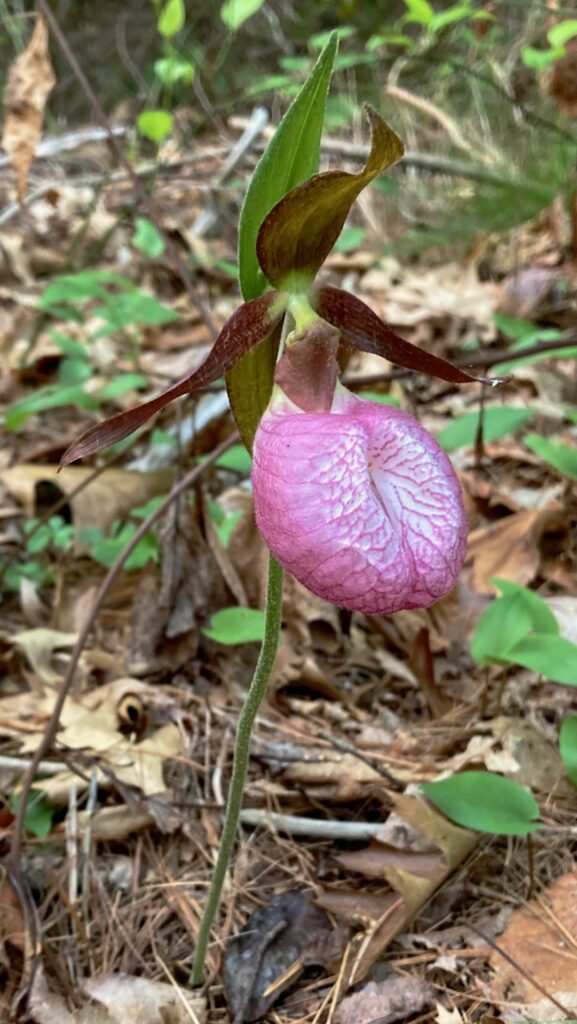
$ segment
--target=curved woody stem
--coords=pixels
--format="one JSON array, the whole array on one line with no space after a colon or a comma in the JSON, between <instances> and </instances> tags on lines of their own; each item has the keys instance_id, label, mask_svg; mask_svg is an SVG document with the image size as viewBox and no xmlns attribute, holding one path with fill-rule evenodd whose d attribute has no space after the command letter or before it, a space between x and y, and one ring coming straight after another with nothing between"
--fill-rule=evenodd
<instances>
[{"instance_id":1,"label":"curved woody stem","mask_svg":"<svg viewBox=\"0 0 577 1024\"><path fill-rule=\"evenodd\" d=\"M208 898L201 922L197 943L191 980L194 986L202 985L204 964L212 925L219 903L237 831L243 796L249 756L252 729L267 688L276 655L279 640L282 604L283 570L271 556L269 562L269 567L265 615L264 637L254 675L238 723L232 773L221 840Z\"/></svg>"}]
</instances>

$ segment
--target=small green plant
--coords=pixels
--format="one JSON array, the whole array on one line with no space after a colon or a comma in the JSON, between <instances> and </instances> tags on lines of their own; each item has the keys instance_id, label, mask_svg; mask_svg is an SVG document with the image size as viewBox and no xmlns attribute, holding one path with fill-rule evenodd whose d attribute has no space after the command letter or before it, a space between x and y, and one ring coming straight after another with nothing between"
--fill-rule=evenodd
<instances>
[{"instance_id":1,"label":"small green plant","mask_svg":"<svg viewBox=\"0 0 577 1024\"><path fill-rule=\"evenodd\" d=\"M11 564L5 566L0 578L1 585L4 590L18 592L23 581L28 580L32 582L39 588L46 586L54 581L54 572L51 564L55 555L70 548L74 538L74 527L66 522L61 516L53 515L45 523L35 518L28 519L24 524L24 541L27 556L33 556L18 564Z\"/></svg>"},{"instance_id":2,"label":"small green plant","mask_svg":"<svg viewBox=\"0 0 577 1024\"><path fill-rule=\"evenodd\" d=\"M532 451L562 474L572 479L577 479L577 448L556 442L536 434L530 434L524 438L525 443Z\"/></svg>"},{"instance_id":3,"label":"small green plant","mask_svg":"<svg viewBox=\"0 0 577 1024\"><path fill-rule=\"evenodd\" d=\"M156 78L156 92L163 92L163 106L144 109L137 117L137 128L142 136L156 145L160 145L171 133L174 127L174 119L172 113L166 108L171 106L174 87L178 85L190 86L196 74L195 63L177 49L174 39L184 28L186 19L186 12L184 0L167 0L163 3L153 0L157 22L157 28L162 41L162 55L154 62L154 71Z\"/></svg>"},{"instance_id":4,"label":"small green plant","mask_svg":"<svg viewBox=\"0 0 577 1024\"><path fill-rule=\"evenodd\" d=\"M27 832L37 838L44 838L51 833L54 814L54 809L48 802L42 791L32 788L27 801L24 819L24 827ZM18 794L12 797L10 804L12 811L17 811L20 801Z\"/></svg>"},{"instance_id":5,"label":"small green plant","mask_svg":"<svg viewBox=\"0 0 577 1024\"><path fill-rule=\"evenodd\" d=\"M537 672L552 681L567 685L577 685L577 646L561 636L557 620L548 605L537 594L525 587L506 580L493 580L501 593L482 614L472 637L471 652L478 664L505 667L519 665ZM468 771L458 775L422 786L423 791L451 820L464 827L504 835L526 835L538 828L539 809L533 797L524 789L512 781L490 772ZM568 716L561 726L559 743L560 755L570 780L577 787L577 716Z\"/></svg>"},{"instance_id":6,"label":"small green plant","mask_svg":"<svg viewBox=\"0 0 577 1024\"><path fill-rule=\"evenodd\" d=\"M69 405L92 412L96 411L105 403L120 397L127 392L148 386L148 378L137 370L138 360L139 332L142 327L166 324L178 318L177 314L154 297L138 288L126 277L109 271L87 270L56 278L46 287L38 302L38 307L41 312L64 325L69 321L84 327L89 312L90 327L83 342L67 335L65 329L57 327L50 330L50 337L64 355L58 367L56 383L35 389L33 393L7 407L3 416L6 429L17 431L30 416L40 412ZM93 371L91 347L100 339L123 331L127 337L130 350L129 355L136 368L132 371L118 374L95 390L91 386ZM158 238L150 222L143 221L138 224L135 239L141 249L147 246L158 251Z\"/></svg>"},{"instance_id":7,"label":"small green plant","mask_svg":"<svg viewBox=\"0 0 577 1024\"><path fill-rule=\"evenodd\" d=\"M572 19L560 22L547 31L547 40L550 46L546 49L538 49L528 46L521 49L521 58L526 67L539 71L546 69L566 54L565 44L577 36L577 20Z\"/></svg>"},{"instance_id":8,"label":"small green plant","mask_svg":"<svg viewBox=\"0 0 577 1024\"><path fill-rule=\"evenodd\" d=\"M264 641L265 615L263 610L240 607L229 607L216 612L212 617L209 627L203 629L203 633L211 639L225 645L232 645Z\"/></svg>"},{"instance_id":9,"label":"small green plant","mask_svg":"<svg viewBox=\"0 0 577 1024\"><path fill-rule=\"evenodd\" d=\"M164 499L160 496L152 499L144 505L131 511L129 521L123 523L118 521L113 523L109 534L105 536L99 527L87 527L82 530L80 537L81 541L91 546L90 555L94 561L107 568L113 565L124 549L131 541L137 529L137 523L130 520L144 520ZM153 532L149 531L141 539L124 563L124 569L128 571L141 569L152 561L157 562L159 557L157 537Z\"/></svg>"}]
</instances>

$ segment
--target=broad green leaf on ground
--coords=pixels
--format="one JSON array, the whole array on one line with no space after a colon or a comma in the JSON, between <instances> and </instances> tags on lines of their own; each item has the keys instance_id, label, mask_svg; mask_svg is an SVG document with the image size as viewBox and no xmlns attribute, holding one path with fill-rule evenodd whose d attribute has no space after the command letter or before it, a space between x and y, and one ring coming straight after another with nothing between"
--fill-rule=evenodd
<instances>
[{"instance_id":1,"label":"broad green leaf on ground","mask_svg":"<svg viewBox=\"0 0 577 1024\"><path fill-rule=\"evenodd\" d=\"M547 462L564 475L577 480L577 448L555 442L536 434L531 434L524 439L527 446L536 454Z\"/></svg>"},{"instance_id":2,"label":"broad green leaf on ground","mask_svg":"<svg viewBox=\"0 0 577 1024\"><path fill-rule=\"evenodd\" d=\"M215 465L219 467L233 471L246 476L250 474L252 467L252 458L243 445L234 445L218 459Z\"/></svg>"},{"instance_id":3,"label":"broad green leaf on ground","mask_svg":"<svg viewBox=\"0 0 577 1024\"><path fill-rule=\"evenodd\" d=\"M577 646L563 637L549 634L533 633L524 637L507 650L507 660L512 663L521 665L544 676L547 680L567 685L577 686Z\"/></svg>"},{"instance_id":4,"label":"broad green leaf on ground","mask_svg":"<svg viewBox=\"0 0 577 1024\"><path fill-rule=\"evenodd\" d=\"M231 645L257 641L262 642L264 635L264 611L260 610L241 607L231 607L219 611L212 616L210 626L202 631L210 639L226 645Z\"/></svg>"},{"instance_id":5,"label":"broad green leaf on ground","mask_svg":"<svg viewBox=\"0 0 577 1024\"><path fill-rule=\"evenodd\" d=\"M564 765L568 777L574 786L577 787L577 715L569 715L564 720L561 726L559 740L559 745L560 755Z\"/></svg>"},{"instance_id":6,"label":"broad green leaf on ground","mask_svg":"<svg viewBox=\"0 0 577 1024\"><path fill-rule=\"evenodd\" d=\"M257 260L256 241L261 224L274 205L289 191L318 170L320 143L327 92L337 47L336 37L331 35L309 77L288 110L259 161L248 188L241 213L239 228L239 275L242 294L245 299L255 298L263 292L266 282Z\"/></svg>"},{"instance_id":7,"label":"broad green leaf on ground","mask_svg":"<svg viewBox=\"0 0 577 1024\"><path fill-rule=\"evenodd\" d=\"M485 409L482 416L483 428L483 437L486 442L490 442L517 430L535 413L532 408L518 409L503 407L491 407ZM451 422L437 436L437 440L445 450L450 451L463 447L471 447L475 443L481 415L478 411L464 414Z\"/></svg>"},{"instance_id":8,"label":"broad green leaf on ground","mask_svg":"<svg viewBox=\"0 0 577 1024\"><path fill-rule=\"evenodd\" d=\"M173 126L173 118L171 114L162 110L145 110L138 115L137 120L137 125L141 134L150 141L158 145L171 133Z\"/></svg>"},{"instance_id":9,"label":"broad green leaf on ground","mask_svg":"<svg viewBox=\"0 0 577 1024\"><path fill-rule=\"evenodd\" d=\"M510 655L511 648L528 636L531 632L556 637L559 633L559 625L551 609L536 593L514 582L497 578L491 581L500 589L502 595L494 600L483 612L475 628L471 643L471 654L479 664L510 663L515 660Z\"/></svg>"},{"instance_id":10,"label":"broad green leaf on ground","mask_svg":"<svg viewBox=\"0 0 577 1024\"><path fill-rule=\"evenodd\" d=\"M462 773L440 781L423 784L421 788L432 802L451 820L465 828L501 835L528 835L539 827L539 807L533 796L519 785L497 774L480 771L471 771Z\"/></svg>"}]
</instances>

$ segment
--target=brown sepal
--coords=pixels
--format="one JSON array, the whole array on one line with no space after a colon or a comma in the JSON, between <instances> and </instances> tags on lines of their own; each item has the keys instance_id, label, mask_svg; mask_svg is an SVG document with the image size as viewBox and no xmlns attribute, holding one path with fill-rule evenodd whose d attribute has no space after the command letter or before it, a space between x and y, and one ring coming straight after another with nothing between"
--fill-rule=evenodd
<instances>
[{"instance_id":1,"label":"brown sepal","mask_svg":"<svg viewBox=\"0 0 577 1024\"><path fill-rule=\"evenodd\" d=\"M479 382L496 386L505 378L488 378L472 375L443 359L425 351L402 338L385 325L373 310L354 295L333 287L325 286L315 290L311 298L312 306L320 316L338 329L344 342L361 350L381 356L398 366L424 373L451 383Z\"/></svg>"},{"instance_id":2,"label":"brown sepal","mask_svg":"<svg viewBox=\"0 0 577 1024\"><path fill-rule=\"evenodd\" d=\"M248 352L268 338L281 318L286 306L286 298L273 292L246 302L235 311L222 328L211 350L201 365L154 399L115 415L89 429L67 449L61 460L62 467L93 454L124 439L176 398L208 386L224 374Z\"/></svg>"}]
</instances>

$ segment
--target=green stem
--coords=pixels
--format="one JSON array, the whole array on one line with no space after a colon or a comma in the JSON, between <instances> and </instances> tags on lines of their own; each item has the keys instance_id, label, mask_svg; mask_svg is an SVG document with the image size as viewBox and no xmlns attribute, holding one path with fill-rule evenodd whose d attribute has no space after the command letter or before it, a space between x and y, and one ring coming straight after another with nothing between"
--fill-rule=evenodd
<instances>
[{"instance_id":1,"label":"green stem","mask_svg":"<svg viewBox=\"0 0 577 1024\"><path fill-rule=\"evenodd\" d=\"M282 604L283 570L271 556L269 560L269 567L265 616L264 637L254 674L238 723L231 779L221 840L207 902L201 922L197 943L191 981L193 986L202 985L204 964L212 925L219 903L222 889L235 840L244 791L244 786L248 764L252 729L268 685L279 641Z\"/></svg>"}]
</instances>

